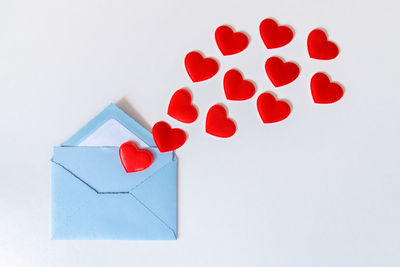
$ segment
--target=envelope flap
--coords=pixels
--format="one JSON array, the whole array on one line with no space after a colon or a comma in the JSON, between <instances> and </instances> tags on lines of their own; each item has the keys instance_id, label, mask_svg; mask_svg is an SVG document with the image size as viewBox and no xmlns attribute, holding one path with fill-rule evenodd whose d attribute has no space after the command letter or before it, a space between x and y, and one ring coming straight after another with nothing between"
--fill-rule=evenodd
<instances>
[{"instance_id":1,"label":"envelope flap","mask_svg":"<svg viewBox=\"0 0 400 267\"><path fill-rule=\"evenodd\" d=\"M60 165L78 177L98 192L102 193L107 192L128 192L133 188L137 186L151 176L161 168L175 159L173 152L161 153L157 148L149 147L148 150L153 154L154 160L153 164L148 169L134 173L126 173L119 158L118 147L62 147L55 147L52 161Z\"/></svg>"},{"instance_id":2,"label":"envelope flap","mask_svg":"<svg viewBox=\"0 0 400 267\"><path fill-rule=\"evenodd\" d=\"M111 104L88 123L83 127L79 131L63 144L63 146L76 146L81 143L94 132L101 127L110 120L114 120L119 122L124 127L131 132L136 135L141 140L149 146L155 146L155 144L151 133L145 128L136 121L122 110L115 105Z\"/></svg>"}]
</instances>

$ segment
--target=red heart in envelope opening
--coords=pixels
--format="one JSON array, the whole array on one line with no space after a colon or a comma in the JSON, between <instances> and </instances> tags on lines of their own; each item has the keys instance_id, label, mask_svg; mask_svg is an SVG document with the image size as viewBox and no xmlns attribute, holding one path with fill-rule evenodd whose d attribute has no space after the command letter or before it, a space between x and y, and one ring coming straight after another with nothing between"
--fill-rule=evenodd
<instances>
[{"instance_id":1,"label":"red heart in envelope opening","mask_svg":"<svg viewBox=\"0 0 400 267\"><path fill-rule=\"evenodd\" d=\"M146 169L152 165L153 161L153 157L150 151L143 149L138 149L135 143L130 141L122 144L119 148L119 154L121 162L124 168L127 173L138 172Z\"/></svg>"}]
</instances>

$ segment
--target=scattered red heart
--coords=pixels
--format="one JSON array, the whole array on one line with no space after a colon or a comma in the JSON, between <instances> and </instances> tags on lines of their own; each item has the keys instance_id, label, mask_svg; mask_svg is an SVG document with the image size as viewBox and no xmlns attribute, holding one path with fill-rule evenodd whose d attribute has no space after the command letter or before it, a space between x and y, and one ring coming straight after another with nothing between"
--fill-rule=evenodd
<instances>
[{"instance_id":1,"label":"scattered red heart","mask_svg":"<svg viewBox=\"0 0 400 267\"><path fill-rule=\"evenodd\" d=\"M212 106L209 110L206 117L206 132L212 135L223 138L227 138L233 136L236 131L236 126L233 120L232 120L227 117L227 113L224 107L220 105L216 104L216 105Z\"/></svg>"},{"instance_id":2,"label":"scattered red heart","mask_svg":"<svg viewBox=\"0 0 400 267\"><path fill-rule=\"evenodd\" d=\"M289 84L297 78L300 72L299 68L295 63L291 62L287 62L285 63L284 61L277 57L271 57L266 61L265 65L265 69L268 76L271 81L275 87L278 87Z\"/></svg>"},{"instance_id":3,"label":"scattered red heart","mask_svg":"<svg viewBox=\"0 0 400 267\"><path fill-rule=\"evenodd\" d=\"M258 97L257 102L257 107L259 114L261 118L264 123L274 123L286 119L289 115L291 111L290 105L286 102L282 100L276 100L274 96L271 93L265 92Z\"/></svg>"},{"instance_id":4,"label":"scattered red heart","mask_svg":"<svg viewBox=\"0 0 400 267\"><path fill-rule=\"evenodd\" d=\"M312 96L315 103L322 104L328 104L333 103L341 99L344 93L343 88L338 84L330 81L329 77L325 74L320 72L313 75L310 85L311 89Z\"/></svg>"},{"instance_id":5,"label":"scattered red heart","mask_svg":"<svg viewBox=\"0 0 400 267\"><path fill-rule=\"evenodd\" d=\"M142 149L138 149L135 143L129 141L122 144L119 148L119 156L122 164L126 172L129 173L142 171L150 167L153 162L153 157L150 151Z\"/></svg>"},{"instance_id":6,"label":"scattered red heart","mask_svg":"<svg viewBox=\"0 0 400 267\"><path fill-rule=\"evenodd\" d=\"M230 100L237 100L235 101L245 100L251 98L255 93L255 88L254 84L250 81L248 80L244 80L240 72L234 69L230 69L224 76L224 78L223 82L225 94L227 99Z\"/></svg>"},{"instance_id":7,"label":"scattered red heart","mask_svg":"<svg viewBox=\"0 0 400 267\"><path fill-rule=\"evenodd\" d=\"M280 26L272 19L264 19L261 23L259 28L261 37L266 47L269 49L277 48L282 47L289 43L293 38L293 31L287 26Z\"/></svg>"},{"instance_id":8,"label":"scattered red heart","mask_svg":"<svg viewBox=\"0 0 400 267\"><path fill-rule=\"evenodd\" d=\"M228 26L225 25L218 27L215 32L215 38L217 45L221 52L224 56L236 54L242 51L247 47L249 42L248 38L244 33L240 32L235 32Z\"/></svg>"},{"instance_id":9,"label":"scattered red heart","mask_svg":"<svg viewBox=\"0 0 400 267\"><path fill-rule=\"evenodd\" d=\"M183 88L178 90L173 94L169 104L167 114L179 121L183 122L184 123L190 123L194 122L197 118L198 114L197 110L194 105L191 104L192 100L192 98L190 92Z\"/></svg>"},{"instance_id":10,"label":"scattered red heart","mask_svg":"<svg viewBox=\"0 0 400 267\"><path fill-rule=\"evenodd\" d=\"M193 51L186 55L185 60L184 59L186 69L189 76L193 82L198 82L206 80L214 76L219 70L219 66L216 60L212 58L204 58L199 52Z\"/></svg>"},{"instance_id":11,"label":"scattered red heart","mask_svg":"<svg viewBox=\"0 0 400 267\"><path fill-rule=\"evenodd\" d=\"M307 45L309 54L311 58L324 60L328 60L333 59L337 57L339 53L339 50L336 44L328 40L326 35L325 32L319 29L314 29L309 35L307 41Z\"/></svg>"},{"instance_id":12,"label":"scattered red heart","mask_svg":"<svg viewBox=\"0 0 400 267\"><path fill-rule=\"evenodd\" d=\"M165 152L174 150L182 146L186 141L186 135L184 131L178 128L171 128L169 124L163 121L161 121L156 123L153 127L152 132L154 140L158 148L161 152Z\"/></svg>"}]
</instances>

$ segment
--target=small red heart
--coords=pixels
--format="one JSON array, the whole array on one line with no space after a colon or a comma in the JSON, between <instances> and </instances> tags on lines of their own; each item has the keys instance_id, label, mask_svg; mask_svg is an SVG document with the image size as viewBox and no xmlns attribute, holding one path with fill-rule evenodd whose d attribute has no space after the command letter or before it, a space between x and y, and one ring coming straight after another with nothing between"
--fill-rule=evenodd
<instances>
[{"instance_id":1,"label":"small red heart","mask_svg":"<svg viewBox=\"0 0 400 267\"><path fill-rule=\"evenodd\" d=\"M276 100L274 96L271 93L265 92L258 97L257 102L257 107L259 114L261 118L264 123L274 123L286 119L289 115L291 111L290 105L286 102L282 100Z\"/></svg>"},{"instance_id":2,"label":"small red heart","mask_svg":"<svg viewBox=\"0 0 400 267\"><path fill-rule=\"evenodd\" d=\"M224 107L220 105L216 104L216 105L212 106L209 110L206 117L206 132L210 134L218 137L227 138L233 136L236 131L236 126L232 119L227 118L227 113Z\"/></svg>"},{"instance_id":3,"label":"small red heart","mask_svg":"<svg viewBox=\"0 0 400 267\"><path fill-rule=\"evenodd\" d=\"M322 104L328 104L333 103L341 99L344 94L343 88L338 84L330 81L329 77L323 73L317 73L312 76L311 83L310 82L312 96L315 103Z\"/></svg>"},{"instance_id":4,"label":"small red heart","mask_svg":"<svg viewBox=\"0 0 400 267\"><path fill-rule=\"evenodd\" d=\"M161 152L165 152L174 150L180 147L185 143L186 139L186 135L184 131L178 128L171 128L169 124L163 121L158 121L153 127L152 131L154 140L158 148Z\"/></svg>"},{"instance_id":5,"label":"small red heart","mask_svg":"<svg viewBox=\"0 0 400 267\"><path fill-rule=\"evenodd\" d=\"M209 58L204 58L199 52L193 51L186 55L185 60L184 59L186 69L188 74L193 82L197 82L206 80L214 76L218 72L219 66L216 60Z\"/></svg>"},{"instance_id":6,"label":"small red heart","mask_svg":"<svg viewBox=\"0 0 400 267\"><path fill-rule=\"evenodd\" d=\"M291 62L287 62L285 63L284 61L277 57L271 57L266 61L265 65L265 69L268 76L271 81L275 87L279 87L290 83L295 80L298 76L300 72L299 68L295 63Z\"/></svg>"},{"instance_id":7,"label":"small red heart","mask_svg":"<svg viewBox=\"0 0 400 267\"><path fill-rule=\"evenodd\" d=\"M215 32L215 37L217 45L221 52L224 56L236 54L242 51L247 47L249 42L248 38L244 33L240 32L235 32L228 26L225 25L218 27Z\"/></svg>"},{"instance_id":8,"label":"small red heart","mask_svg":"<svg viewBox=\"0 0 400 267\"><path fill-rule=\"evenodd\" d=\"M182 89L177 90L173 95L170 101L168 108L167 114L179 121L186 123L190 123L194 122L197 118L198 114L197 110L194 105L191 104L192 99L191 95L187 90L182 88Z\"/></svg>"},{"instance_id":9,"label":"small red heart","mask_svg":"<svg viewBox=\"0 0 400 267\"><path fill-rule=\"evenodd\" d=\"M138 149L135 143L130 141L122 144L119 148L119 156L122 164L124 168L127 173L138 172L147 169L153 162L153 157L150 151L142 149Z\"/></svg>"},{"instance_id":10,"label":"small red heart","mask_svg":"<svg viewBox=\"0 0 400 267\"><path fill-rule=\"evenodd\" d=\"M307 42L308 51L311 58L324 60L328 60L333 59L338 56L339 52L339 50L336 44L328 40L326 35L325 32L319 29L312 30L308 37Z\"/></svg>"},{"instance_id":11,"label":"small red heart","mask_svg":"<svg viewBox=\"0 0 400 267\"><path fill-rule=\"evenodd\" d=\"M224 78L223 82L225 94L227 99L230 100L245 100L251 98L255 93L255 87L253 83L248 80L244 80L240 72L234 69L230 69L224 76Z\"/></svg>"},{"instance_id":12,"label":"small red heart","mask_svg":"<svg viewBox=\"0 0 400 267\"><path fill-rule=\"evenodd\" d=\"M268 49L278 48L284 46L289 43L293 38L293 32L289 27L285 26L278 26L278 24L272 19L264 19L261 23L259 28L261 37L265 45Z\"/></svg>"}]
</instances>

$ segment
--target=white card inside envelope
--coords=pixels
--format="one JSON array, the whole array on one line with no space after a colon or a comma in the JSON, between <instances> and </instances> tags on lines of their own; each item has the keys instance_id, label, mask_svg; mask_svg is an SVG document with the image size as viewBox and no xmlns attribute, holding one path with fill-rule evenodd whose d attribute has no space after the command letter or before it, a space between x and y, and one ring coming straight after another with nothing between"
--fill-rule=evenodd
<instances>
[{"instance_id":1,"label":"white card inside envelope","mask_svg":"<svg viewBox=\"0 0 400 267\"><path fill-rule=\"evenodd\" d=\"M133 141L139 148L150 147L138 137L119 122L114 119L110 119L82 141L78 146L115 146L119 147L123 143L129 141Z\"/></svg>"}]
</instances>

